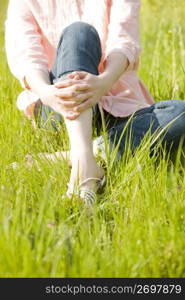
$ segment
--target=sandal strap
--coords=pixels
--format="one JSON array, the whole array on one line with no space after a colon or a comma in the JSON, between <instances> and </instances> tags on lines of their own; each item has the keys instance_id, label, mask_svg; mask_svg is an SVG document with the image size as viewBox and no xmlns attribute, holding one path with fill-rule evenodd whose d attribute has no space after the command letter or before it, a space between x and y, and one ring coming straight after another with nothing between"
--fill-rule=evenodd
<instances>
[{"instance_id":1,"label":"sandal strap","mask_svg":"<svg viewBox=\"0 0 185 300\"><path fill-rule=\"evenodd\" d=\"M96 202L97 197L95 192L87 188L82 189L80 191L80 195L81 199L83 199L86 205L91 205Z\"/></svg>"},{"instance_id":2,"label":"sandal strap","mask_svg":"<svg viewBox=\"0 0 185 300\"><path fill-rule=\"evenodd\" d=\"M90 177L81 182L81 183L76 191L70 184L67 185L68 187L67 193L66 194L68 198L71 198L73 194L76 195L80 195L80 196L84 201L85 199L85 203L89 205L94 203L95 202L97 198L96 193L97 192L103 188L105 184L106 180L105 176L101 177L103 178ZM96 180L97 182L97 187L96 192L92 190L89 188L88 188L81 186L89 181L90 180Z\"/></svg>"},{"instance_id":3,"label":"sandal strap","mask_svg":"<svg viewBox=\"0 0 185 300\"><path fill-rule=\"evenodd\" d=\"M81 182L80 185L81 186L91 180L99 181L98 182L98 183L102 181L102 180L103 179L94 177L90 177L86 179Z\"/></svg>"}]
</instances>

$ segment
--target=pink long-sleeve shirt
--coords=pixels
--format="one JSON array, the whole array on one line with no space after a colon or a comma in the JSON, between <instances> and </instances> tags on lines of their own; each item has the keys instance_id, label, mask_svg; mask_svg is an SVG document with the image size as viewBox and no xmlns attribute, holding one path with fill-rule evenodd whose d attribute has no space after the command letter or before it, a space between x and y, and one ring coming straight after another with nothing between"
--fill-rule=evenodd
<instances>
[{"instance_id":1,"label":"pink long-sleeve shirt","mask_svg":"<svg viewBox=\"0 0 185 300\"><path fill-rule=\"evenodd\" d=\"M31 91L26 81L26 74L35 69L39 69L47 72L50 70L55 58L57 45L61 34L65 27L76 21L81 21L86 22L94 26L97 30L99 34L103 53L99 68L99 72L103 72L104 65L106 62L106 57L112 52L120 52L126 55L130 64L127 69L107 94L102 97L100 101L100 105L114 116L124 117L129 115L140 109L153 104L153 100L147 89L138 77L136 73L138 68L140 48L139 39L139 18L140 0L9 0L8 12L5 29L5 43L8 62L11 71L20 81L24 89L17 99L17 104L20 109L25 109L27 105L36 101L39 97Z\"/></svg>"}]
</instances>

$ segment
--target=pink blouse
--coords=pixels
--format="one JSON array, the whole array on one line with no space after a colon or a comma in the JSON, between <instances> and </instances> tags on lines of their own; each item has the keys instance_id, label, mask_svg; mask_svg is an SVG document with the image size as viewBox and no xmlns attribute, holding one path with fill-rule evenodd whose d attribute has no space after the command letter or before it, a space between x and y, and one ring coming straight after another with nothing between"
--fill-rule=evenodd
<instances>
[{"instance_id":1,"label":"pink blouse","mask_svg":"<svg viewBox=\"0 0 185 300\"><path fill-rule=\"evenodd\" d=\"M139 18L140 0L9 0L8 12L5 29L5 41L7 57L10 69L14 76L18 78L22 84L24 90L19 96L17 100L17 104L20 109L24 109L27 105L32 103L38 99L38 96L33 93L26 82L25 75L35 69L39 69L48 72L53 64L56 53L56 47L63 29L70 24L76 21L84 21L94 26L97 30L100 36L103 55L99 67L99 71L103 73L103 68L107 56L112 52L119 52L123 53L127 56L129 63L127 70L119 79L108 93L101 98L100 105L107 111L116 116L122 117L127 116L139 109L153 104L153 100L147 89L137 76L136 72L138 68L140 48L139 41Z\"/></svg>"}]
</instances>

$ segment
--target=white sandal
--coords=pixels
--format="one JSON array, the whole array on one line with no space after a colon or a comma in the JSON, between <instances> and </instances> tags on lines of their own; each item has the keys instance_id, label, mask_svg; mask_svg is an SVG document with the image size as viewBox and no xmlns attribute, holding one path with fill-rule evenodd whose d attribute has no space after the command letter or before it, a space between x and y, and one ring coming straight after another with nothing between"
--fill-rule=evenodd
<instances>
[{"instance_id":1,"label":"white sandal","mask_svg":"<svg viewBox=\"0 0 185 300\"><path fill-rule=\"evenodd\" d=\"M87 205L91 205L96 202L97 198L97 193L100 193L105 185L106 179L104 175L101 179L92 177L86 179L82 182L81 183L78 189L79 190L74 190L68 183L68 189L66 194L68 198L70 198L74 195L79 195L82 200L84 200L85 204ZM89 181L90 180L96 180L97 182L97 186L96 191L93 191L92 189L85 187L81 186L83 185Z\"/></svg>"}]
</instances>

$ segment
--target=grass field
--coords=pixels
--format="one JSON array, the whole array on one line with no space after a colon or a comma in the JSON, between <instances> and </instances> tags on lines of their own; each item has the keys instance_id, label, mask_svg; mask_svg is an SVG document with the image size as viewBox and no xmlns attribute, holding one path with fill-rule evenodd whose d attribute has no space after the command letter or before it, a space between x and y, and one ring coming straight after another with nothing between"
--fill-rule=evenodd
<instances>
[{"instance_id":1,"label":"grass field","mask_svg":"<svg viewBox=\"0 0 185 300\"><path fill-rule=\"evenodd\" d=\"M154 157L149 157L149 148L145 142L135 156L125 156L116 166L107 161L107 184L104 194L99 198L99 202L88 212L81 203L61 198L65 193L70 171L64 161L53 164L44 161L40 161L41 172L35 168L28 170L24 163L24 158L27 153L33 154L43 151L51 152L67 148L68 142L65 132L55 135L43 130L34 130L31 125L16 108L15 103L16 97L21 90L18 82L13 78L8 69L6 62L3 37L4 30L3 25L6 13L6 1L1 1L0 6L0 142L0 265L0 277L185 277L185 174L178 159L173 166L168 164L163 158L157 164ZM164 99L185 99L185 0L143 0L141 15L141 30L142 54L139 75L148 87L156 101ZM17 161L21 164L17 170L13 170L6 167L13 161Z\"/></svg>"}]
</instances>

